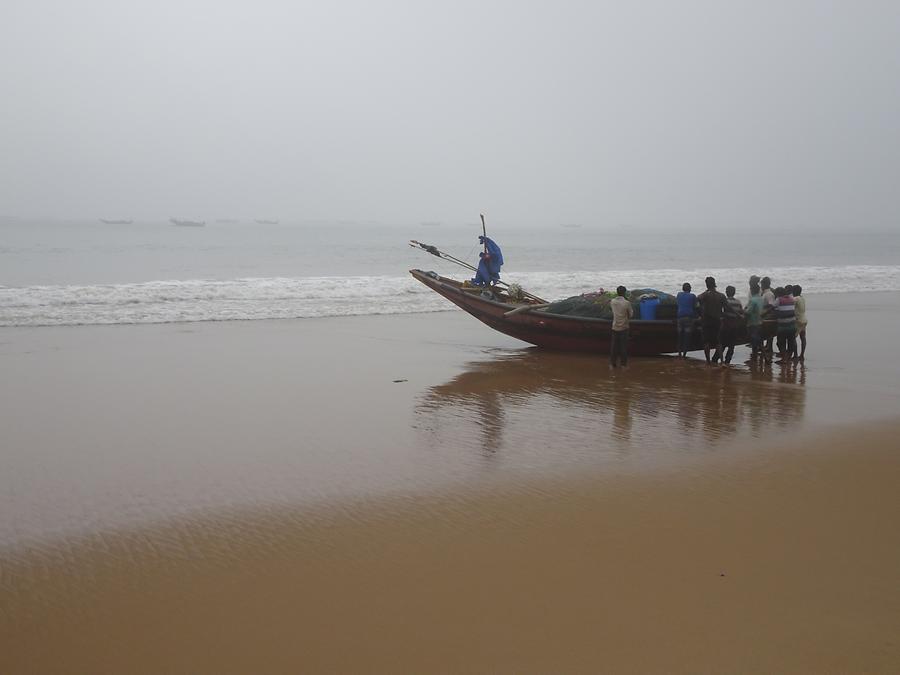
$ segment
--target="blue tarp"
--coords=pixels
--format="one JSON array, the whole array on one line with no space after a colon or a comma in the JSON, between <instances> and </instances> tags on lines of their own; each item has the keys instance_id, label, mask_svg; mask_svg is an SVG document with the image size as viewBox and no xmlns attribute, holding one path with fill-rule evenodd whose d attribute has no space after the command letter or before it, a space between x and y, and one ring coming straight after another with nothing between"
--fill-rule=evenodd
<instances>
[{"instance_id":1,"label":"blue tarp","mask_svg":"<svg viewBox=\"0 0 900 675\"><path fill-rule=\"evenodd\" d=\"M483 286L500 280L500 269L503 264L503 258L501 248L492 240L484 236L479 236L479 243L484 244L488 252L482 251L480 254L480 259L476 274L471 283L478 286Z\"/></svg>"}]
</instances>

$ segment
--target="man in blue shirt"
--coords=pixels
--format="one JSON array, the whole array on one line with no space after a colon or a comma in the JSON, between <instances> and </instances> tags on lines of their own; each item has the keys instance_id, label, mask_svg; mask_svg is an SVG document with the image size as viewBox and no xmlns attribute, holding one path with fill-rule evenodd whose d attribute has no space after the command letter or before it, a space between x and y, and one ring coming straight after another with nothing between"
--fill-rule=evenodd
<instances>
[{"instance_id":1,"label":"man in blue shirt","mask_svg":"<svg viewBox=\"0 0 900 675\"><path fill-rule=\"evenodd\" d=\"M679 357L686 358L687 352L691 346L692 336L696 316L697 302L697 296L691 292L692 288L690 283L684 283L682 292L679 292L676 297L677 303L677 319L678 353Z\"/></svg>"}]
</instances>

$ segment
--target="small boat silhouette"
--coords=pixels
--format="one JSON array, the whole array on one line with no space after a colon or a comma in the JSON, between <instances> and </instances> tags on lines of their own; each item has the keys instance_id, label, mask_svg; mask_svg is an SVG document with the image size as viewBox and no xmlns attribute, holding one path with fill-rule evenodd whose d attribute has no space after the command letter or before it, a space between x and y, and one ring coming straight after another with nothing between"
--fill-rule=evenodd
<instances>
[{"instance_id":1,"label":"small boat silhouette","mask_svg":"<svg viewBox=\"0 0 900 675\"><path fill-rule=\"evenodd\" d=\"M173 225L187 227L202 227L206 225L206 221L200 221L182 220L174 218L169 219Z\"/></svg>"}]
</instances>

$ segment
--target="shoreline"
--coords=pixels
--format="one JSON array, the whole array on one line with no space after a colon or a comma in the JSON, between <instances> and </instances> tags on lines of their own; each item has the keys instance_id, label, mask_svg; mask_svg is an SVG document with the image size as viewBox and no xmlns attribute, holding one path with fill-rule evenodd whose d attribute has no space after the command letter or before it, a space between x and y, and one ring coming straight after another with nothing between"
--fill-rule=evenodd
<instances>
[{"instance_id":1,"label":"shoreline","mask_svg":"<svg viewBox=\"0 0 900 675\"><path fill-rule=\"evenodd\" d=\"M318 316L304 316L229 318L212 318L181 320L119 322L100 323L26 324L0 325L0 332L5 331L56 329L121 328L141 326L186 326L210 324L220 324L308 322L333 320L402 317L412 317L425 315L466 312L446 301L446 307L405 312L387 313L365 313L331 314ZM821 301L829 302L836 297L847 296L863 297L882 296L893 302L900 294L900 290L880 290L851 291L824 293L804 293L804 297L814 302ZM736 294L743 304L747 302L746 292ZM5 287L5 290L14 290L18 287ZM517 340L524 347L528 344ZM691 350L696 353L703 350ZM177 279L170 283L177 283Z\"/></svg>"}]
</instances>

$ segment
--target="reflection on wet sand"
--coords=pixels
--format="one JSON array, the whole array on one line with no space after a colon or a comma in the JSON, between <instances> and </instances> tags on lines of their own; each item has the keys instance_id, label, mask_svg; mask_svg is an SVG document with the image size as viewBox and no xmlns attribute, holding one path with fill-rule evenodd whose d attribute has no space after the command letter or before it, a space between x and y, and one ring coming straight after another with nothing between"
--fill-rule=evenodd
<instances>
[{"instance_id":1,"label":"reflection on wet sand","mask_svg":"<svg viewBox=\"0 0 900 675\"><path fill-rule=\"evenodd\" d=\"M602 360L590 356L548 353L530 349L469 364L465 371L446 383L431 387L420 398L416 406L418 430L429 437L429 447L477 444L486 457L503 450L512 455L523 445L543 444L543 450L565 462L566 454L584 448L617 453L640 449L673 450L715 446L737 437L759 438L765 433L798 426L804 414L806 374L803 364L769 365L752 363L728 368L708 367L696 361L664 358L635 361L627 371L610 371Z\"/></svg>"}]
</instances>

